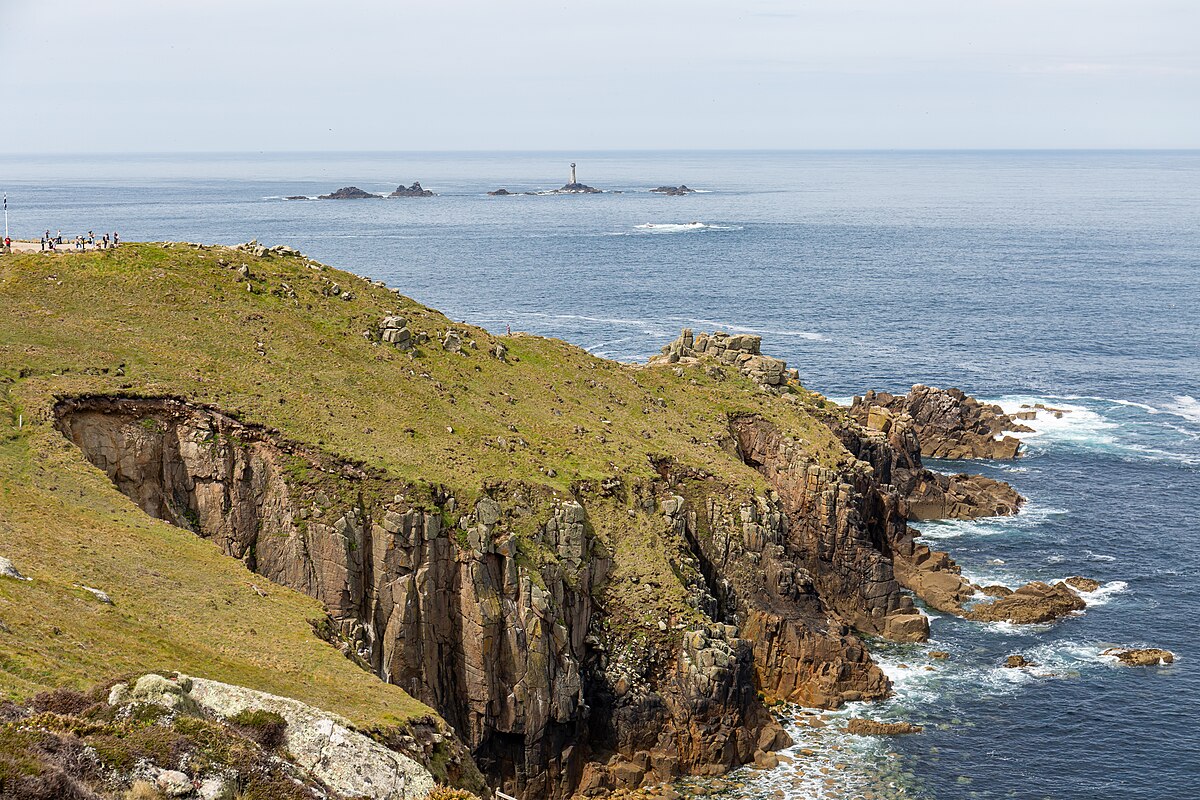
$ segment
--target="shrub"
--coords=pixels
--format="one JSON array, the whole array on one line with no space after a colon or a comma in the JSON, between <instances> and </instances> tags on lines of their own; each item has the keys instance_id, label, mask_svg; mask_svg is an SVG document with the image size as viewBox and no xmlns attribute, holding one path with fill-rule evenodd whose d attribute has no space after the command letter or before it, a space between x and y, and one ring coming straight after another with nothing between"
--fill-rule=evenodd
<instances>
[{"instance_id":1,"label":"shrub","mask_svg":"<svg viewBox=\"0 0 1200 800\"><path fill-rule=\"evenodd\" d=\"M263 710L243 710L226 721L243 735L256 742L265 749L274 749L282 745L285 740L286 721L279 713Z\"/></svg>"},{"instance_id":2,"label":"shrub","mask_svg":"<svg viewBox=\"0 0 1200 800\"><path fill-rule=\"evenodd\" d=\"M37 712L50 712L62 715L80 715L95 705L94 701L82 693L66 688L60 688L37 694L32 700L30 704L33 710Z\"/></svg>"}]
</instances>

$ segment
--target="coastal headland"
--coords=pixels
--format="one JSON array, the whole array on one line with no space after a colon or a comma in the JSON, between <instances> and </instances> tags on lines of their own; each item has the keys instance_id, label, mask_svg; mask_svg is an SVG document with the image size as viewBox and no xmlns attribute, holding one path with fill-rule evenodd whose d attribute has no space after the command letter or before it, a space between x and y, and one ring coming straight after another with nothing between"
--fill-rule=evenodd
<instances>
[{"instance_id":1,"label":"coastal headland","mask_svg":"<svg viewBox=\"0 0 1200 800\"><path fill-rule=\"evenodd\" d=\"M26 774L117 797L139 780L194 782L235 773L244 784L257 767L205 744L218 730L253 739L244 752L262 754L283 740L250 738L245 712L270 712L297 770L310 725L342 738L349 762L377 763L376 745L398 755L387 780L339 790L374 797L424 796L435 781L483 795L490 787L527 800L599 795L770 760L790 739L768 709L782 702L825 708L888 697L892 684L871 658L869 640L924 641L930 622L913 601L970 619L1044 622L1082 609L1087 583L1033 584L994 598L964 578L950 555L923 544L909 520L1018 513L1024 499L1006 483L979 476L932 473L920 461L935 431L949 455L972 456L966 435L992 412L964 394L917 386L907 398L870 394L848 409L803 385L803 370L764 353L761 337L686 330L647 365L616 364L561 341L520 333L502 336L452 320L391 288L317 262L289 248L167 243L134 243L69 259L28 252L0 257L0 471L4 660L0 690L23 703L0 728L0 744L30 729L99 752L106 771L72 773L40 756L21 761ZM175 737L176 750L151 748L151 734ZM149 779L129 766L144 756L158 769Z\"/></svg>"}]
</instances>

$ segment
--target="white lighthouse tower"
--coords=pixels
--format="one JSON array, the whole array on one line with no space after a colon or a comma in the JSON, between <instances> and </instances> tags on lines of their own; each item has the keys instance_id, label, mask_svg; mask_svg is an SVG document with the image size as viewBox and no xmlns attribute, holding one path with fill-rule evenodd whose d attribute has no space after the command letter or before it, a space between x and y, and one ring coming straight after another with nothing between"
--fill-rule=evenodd
<instances>
[{"instance_id":1,"label":"white lighthouse tower","mask_svg":"<svg viewBox=\"0 0 1200 800\"><path fill-rule=\"evenodd\" d=\"M570 180L568 185L573 186L577 183L576 172L576 165L573 161L570 165L571 174L570 172Z\"/></svg>"}]
</instances>

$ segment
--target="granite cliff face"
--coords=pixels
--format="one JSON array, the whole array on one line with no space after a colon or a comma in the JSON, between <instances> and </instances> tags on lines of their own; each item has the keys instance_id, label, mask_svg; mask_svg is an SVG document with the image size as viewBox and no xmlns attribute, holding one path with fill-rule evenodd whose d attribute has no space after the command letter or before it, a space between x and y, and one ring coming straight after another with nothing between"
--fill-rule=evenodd
<instances>
[{"instance_id":1,"label":"granite cliff face","mask_svg":"<svg viewBox=\"0 0 1200 800\"><path fill-rule=\"evenodd\" d=\"M519 486L495 486L472 502L447 490L393 483L244 425L217 411L176 400L93 399L62 402L56 411L61 431L149 515L189 528L269 579L320 598L352 656L442 712L492 782L527 797L562 796L577 788L599 791L679 774L722 772L788 740L756 695L752 646L732 625L673 622L663 636L641 648L619 631L608 629L598 604L612 564L597 545L585 506Z\"/></svg>"},{"instance_id":2,"label":"granite cliff face","mask_svg":"<svg viewBox=\"0 0 1200 800\"><path fill-rule=\"evenodd\" d=\"M850 412L859 422L870 427L880 427L870 421L871 415L884 411L895 417L906 413L911 418L914 431L920 442L920 453L926 457L950 459L988 458L993 459L1014 459L1019 455L1020 441L1016 437L1006 436L1004 432L1027 432L1031 429L1007 414L997 405L983 403L955 388L945 390L916 384L906 396L897 396L884 392L868 391L864 396L855 398Z\"/></svg>"}]
</instances>

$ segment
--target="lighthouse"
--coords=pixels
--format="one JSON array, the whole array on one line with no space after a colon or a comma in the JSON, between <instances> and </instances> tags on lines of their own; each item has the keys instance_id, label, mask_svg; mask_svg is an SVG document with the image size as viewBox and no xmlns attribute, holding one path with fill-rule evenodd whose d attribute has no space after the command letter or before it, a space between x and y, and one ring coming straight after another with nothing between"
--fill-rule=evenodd
<instances>
[{"instance_id":1,"label":"lighthouse","mask_svg":"<svg viewBox=\"0 0 1200 800\"><path fill-rule=\"evenodd\" d=\"M577 183L576 174L576 165L573 161L570 165L570 179L568 185L573 186Z\"/></svg>"}]
</instances>

